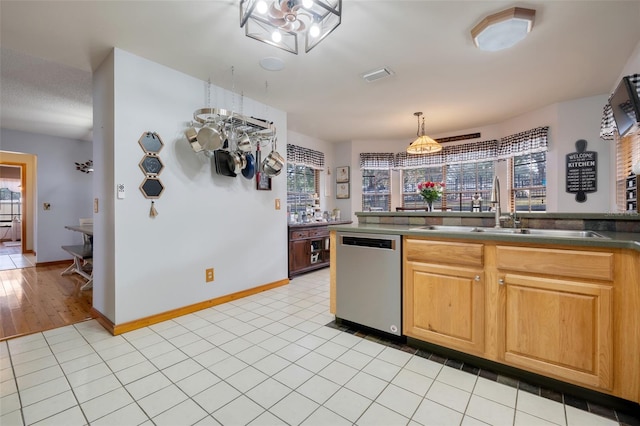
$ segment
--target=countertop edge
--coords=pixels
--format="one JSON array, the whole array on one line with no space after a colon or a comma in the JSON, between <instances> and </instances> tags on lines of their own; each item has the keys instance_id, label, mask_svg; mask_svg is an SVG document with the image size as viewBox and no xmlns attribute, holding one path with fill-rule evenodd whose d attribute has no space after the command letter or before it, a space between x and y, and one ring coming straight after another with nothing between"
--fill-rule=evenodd
<instances>
[{"instance_id":1,"label":"countertop edge","mask_svg":"<svg viewBox=\"0 0 640 426\"><path fill-rule=\"evenodd\" d=\"M349 220L345 220L343 221L321 222L298 223L287 223L288 228L294 228L292 229L301 228L315 227L324 226L336 226L350 224L353 222Z\"/></svg>"},{"instance_id":2,"label":"countertop edge","mask_svg":"<svg viewBox=\"0 0 640 426\"><path fill-rule=\"evenodd\" d=\"M331 231L378 234L390 234L408 236L447 238L466 240L475 240L536 243L541 244L570 245L588 247L620 248L640 251L640 233L633 233L597 231L608 239L598 238L576 238L523 235L494 234L450 232L441 230L419 231L411 230L420 226L414 225L367 224L353 224L349 226L337 224L327 227Z\"/></svg>"}]
</instances>

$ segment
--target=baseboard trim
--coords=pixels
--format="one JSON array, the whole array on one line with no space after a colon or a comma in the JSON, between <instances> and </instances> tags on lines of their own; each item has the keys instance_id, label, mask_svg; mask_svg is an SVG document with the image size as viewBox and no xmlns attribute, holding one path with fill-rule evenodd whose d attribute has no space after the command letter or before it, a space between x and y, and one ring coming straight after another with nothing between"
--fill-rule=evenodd
<instances>
[{"instance_id":1,"label":"baseboard trim","mask_svg":"<svg viewBox=\"0 0 640 426\"><path fill-rule=\"evenodd\" d=\"M288 278L249 289L205 301L161 313L120 324L115 324L100 312L92 307L92 313L101 325L114 336L178 317L218 305L249 296L275 288L286 285L290 282Z\"/></svg>"}]
</instances>

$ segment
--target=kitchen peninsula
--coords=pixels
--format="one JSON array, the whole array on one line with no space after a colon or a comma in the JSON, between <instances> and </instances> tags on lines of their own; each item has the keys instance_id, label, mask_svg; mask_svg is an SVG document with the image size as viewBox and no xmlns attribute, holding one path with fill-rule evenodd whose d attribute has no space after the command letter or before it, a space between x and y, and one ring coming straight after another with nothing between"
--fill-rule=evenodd
<instances>
[{"instance_id":1,"label":"kitchen peninsula","mask_svg":"<svg viewBox=\"0 0 640 426\"><path fill-rule=\"evenodd\" d=\"M513 228L494 228L494 214L484 213L364 212L356 214L360 222L351 226L330 226L331 239L338 245L341 233L401 235L402 239L402 274L399 291L402 296L402 334L411 345L427 347L489 364L496 369L505 368L528 377L533 374L540 380L553 380L635 402L640 402L640 367L637 362L640 343L640 214L523 213L518 215L524 230ZM336 269L343 267L339 258L331 264L331 310L336 313L336 287L350 284L336 281Z\"/></svg>"}]
</instances>

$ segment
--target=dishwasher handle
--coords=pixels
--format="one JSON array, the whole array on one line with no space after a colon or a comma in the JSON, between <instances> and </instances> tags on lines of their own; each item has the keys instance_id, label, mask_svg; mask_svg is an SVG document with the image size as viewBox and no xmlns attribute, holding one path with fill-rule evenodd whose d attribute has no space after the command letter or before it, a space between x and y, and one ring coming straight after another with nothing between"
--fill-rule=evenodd
<instances>
[{"instance_id":1,"label":"dishwasher handle","mask_svg":"<svg viewBox=\"0 0 640 426\"><path fill-rule=\"evenodd\" d=\"M392 239L380 238L359 237L349 236L342 236L342 245L349 246L368 247L381 249L396 250L396 241Z\"/></svg>"}]
</instances>

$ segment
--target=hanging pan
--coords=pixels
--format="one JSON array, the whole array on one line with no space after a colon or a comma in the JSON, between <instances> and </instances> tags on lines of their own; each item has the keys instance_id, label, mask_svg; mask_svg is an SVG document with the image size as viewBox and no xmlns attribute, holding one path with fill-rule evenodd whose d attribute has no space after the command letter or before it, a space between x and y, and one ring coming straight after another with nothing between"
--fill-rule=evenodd
<instances>
[{"instance_id":1,"label":"hanging pan","mask_svg":"<svg viewBox=\"0 0 640 426\"><path fill-rule=\"evenodd\" d=\"M272 141L272 150L262 162L262 169L267 175L271 177L279 175L282 170L284 166L285 162L284 158L276 151L276 145L277 139L275 136Z\"/></svg>"}]
</instances>

